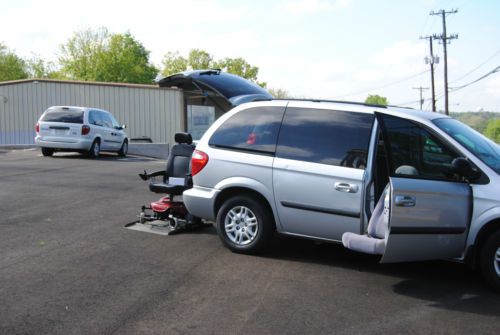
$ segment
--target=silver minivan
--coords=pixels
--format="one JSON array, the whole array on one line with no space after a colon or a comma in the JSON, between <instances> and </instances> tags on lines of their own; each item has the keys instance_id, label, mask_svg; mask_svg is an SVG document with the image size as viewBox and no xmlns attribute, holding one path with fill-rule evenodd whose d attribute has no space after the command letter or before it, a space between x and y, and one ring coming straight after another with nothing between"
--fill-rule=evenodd
<instances>
[{"instance_id":1,"label":"silver minivan","mask_svg":"<svg viewBox=\"0 0 500 335\"><path fill-rule=\"evenodd\" d=\"M64 106L54 106L47 109L41 116L36 125L36 134L35 141L36 145L40 147L44 156L51 156L57 151L74 151L87 154L92 157L98 157L101 151L107 151L116 152L121 156L126 156L128 149L128 140L127 135L124 131L125 126L118 123L111 113L101 109L84 107Z\"/></svg>"},{"instance_id":2,"label":"silver minivan","mask_svg":"<svg viewBox=\"0 0 500 335\"><path fill-rule=\"evenodd\" d=\"M252 253L261 251L271 239L275 231L284 234L340 243L353 250L381 255L381 262L396 262L441 259L456 259L479 267L489 283L500 290L500 150L498 145L456 120L441 114L394 107L322 101L275 100L248 103L237 107L217 120L201 138L192 157L193 188L183 192L184 200L190 213L196 216L215 221L219 236L226 246L235 252Z\"/></svg>"}]
</instances>

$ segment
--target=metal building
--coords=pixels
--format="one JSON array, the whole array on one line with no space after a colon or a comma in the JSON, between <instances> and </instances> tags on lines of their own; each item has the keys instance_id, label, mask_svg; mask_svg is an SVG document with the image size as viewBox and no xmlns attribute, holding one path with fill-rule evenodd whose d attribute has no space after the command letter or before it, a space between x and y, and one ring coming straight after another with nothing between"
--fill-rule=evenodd
<instances>
[{"instance_id":1,"label":"metal building","mask_svg":"<svg viewBox=\"0 0 500 335\"><path fill-rule=\"evenodd\" d=\"M129 138L151 138L153 142L164 143L173 143L174 132L186 130L186 120L183 93L180 89L159 87L155 85L145 85L95 82L69 81L38 79L23 80L0 82L0 144L34 144L35 125L39 117L48 107L58 105L95 107L110 111L120 123L126 124Z\"/></svg>"}]
</instances>

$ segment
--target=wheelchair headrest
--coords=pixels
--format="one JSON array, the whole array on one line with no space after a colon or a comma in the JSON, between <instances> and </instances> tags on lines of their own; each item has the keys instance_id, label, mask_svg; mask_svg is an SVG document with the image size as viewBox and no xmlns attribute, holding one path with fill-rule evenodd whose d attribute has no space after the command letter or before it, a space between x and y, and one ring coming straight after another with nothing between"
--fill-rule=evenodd
<instances>
[{"instance_id":1,"label":"wheelchair headrest","mask_svg":"<svg viewBox=\"0 0 500 335\"><path fill-rule=\"evenodd\" d=\"M396 174L406 175L417 176L419 175L418 171L415 167L408 165L400 165L395 171Z\"/></svg>"},{"instance_id":2,"label":"wheelchair headrest","mask_svg":"<svg viewBox=\"0 0 500 335\"><path fill-rule=\"evenodd\" d=\"M179 132L175 134L175 142L180 144L181 143L192 144L193 140L191 134L187 133Z\"/></svg>"}]
</instances>

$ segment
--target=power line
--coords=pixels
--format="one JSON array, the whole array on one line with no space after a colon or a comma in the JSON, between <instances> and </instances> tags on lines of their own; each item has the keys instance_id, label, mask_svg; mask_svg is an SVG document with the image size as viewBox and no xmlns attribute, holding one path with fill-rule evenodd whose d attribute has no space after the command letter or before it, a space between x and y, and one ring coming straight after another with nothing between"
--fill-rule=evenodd
<instances>
[{"instance_id":1,"label":"power line","mask_svg":"<svg viewBox=\"0 0 500 335\"><path fill-rule=\"evenodd\" d=\"M424 71L404 78L394 82L389 83L385 85L379 87L368 89L361 91L353 92L346 94L337 96L333 96L325 98L326 99L337 99L346 97L354 95L373 91L388 87L394 85L398 84L402 82L406 81L419 76L428 72L430 70L426 70Z\"/></svg>"},{"instance_id":2,"label":"power line","mask_svg":"<svg viewBox=\"0 0 500 335\"><path fill-rule=\"evenodd\" d=\"M422 100L414 100L410 101L407 101L393 104L396 106L401 106L415 104L420 102ZM425 100L431 100L429 99L422 99ZM392 106L392 103L391 104Z\"/></svg>"},{"instance_id":3,"label":"power line","mask_svg":"<svg viewBox=\"0 0 500 335\"><path fill-rule=\"evenodd\" d=\"M497 66L497 67L480 77L464 85L456 87L450 89L451 92L455 92L459 90L467 87L482 80L495 73L500 72L500 66Z\"/></svg>"},{"instance_id":4,"label":"power line","mask_svg":"<svg viewBox=\"0 0 500 335\"><path fill-rule=\"evenodd\" d=\"M456 82L466 77L470 74L475 71L488 62L500 53L500 49L487 59L471 70L465 74L458 78L451 81L451 83Z\"/></svg>"}]
</instances>

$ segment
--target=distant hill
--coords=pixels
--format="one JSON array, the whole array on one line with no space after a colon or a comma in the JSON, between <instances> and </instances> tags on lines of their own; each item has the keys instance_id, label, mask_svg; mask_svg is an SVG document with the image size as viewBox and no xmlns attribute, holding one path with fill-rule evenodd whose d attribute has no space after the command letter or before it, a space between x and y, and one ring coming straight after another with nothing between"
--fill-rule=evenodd
<instances>
[{"instance_id":1,"label":"distant hill","mask_svg":"<svg viewBox=\"0 0 500 335\"><path fill-rule=\"evenodd\" d=\"M493 119L500 119L500 113L492 112L466 112L462 113L450 113L450 116L468 125L476 130L483 134L489 121Z\"/></svg>"}]
</instances>

